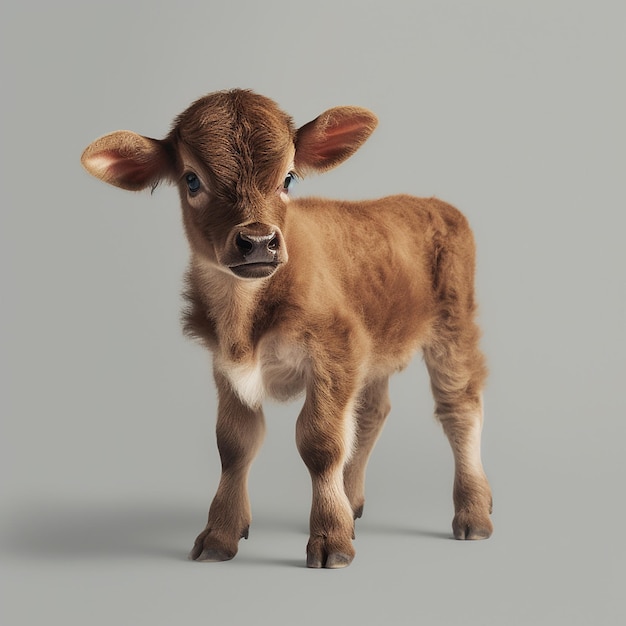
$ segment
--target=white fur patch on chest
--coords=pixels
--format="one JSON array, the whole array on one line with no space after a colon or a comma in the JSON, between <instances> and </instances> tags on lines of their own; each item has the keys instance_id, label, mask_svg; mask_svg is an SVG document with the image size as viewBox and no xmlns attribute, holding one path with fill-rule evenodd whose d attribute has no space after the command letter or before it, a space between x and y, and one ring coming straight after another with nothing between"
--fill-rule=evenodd
<instances>
[{"instance_id":1,"label":"white fur patch on chest","mask_svg":"<svg viewBox=\"0 0 626 626\"><path fill-rule=\"evenodd\" d=\"M267 394L262 374L260 360L255 362L243 364L228 363L222 364L221 370L227 377L233 389L241 401L251 408L255 408L261 405Z\"/></svg>"},{"instance_id":2,"label":"white fur patch on chest","mask_svg":"<svg viewBox=\"0 0 626 626\"><path fill-rule=\"evenodd\" d=\"M215 365L228 379L234 391L242 402L252 408L258 408L267 397L279 400L289 400L301 393L305 386L308 369L306 354L302 348L275 339L265 341L260 344L252 360L244 363L235 363L223 358L218 358Z\"/></svg>"}]
</instances>

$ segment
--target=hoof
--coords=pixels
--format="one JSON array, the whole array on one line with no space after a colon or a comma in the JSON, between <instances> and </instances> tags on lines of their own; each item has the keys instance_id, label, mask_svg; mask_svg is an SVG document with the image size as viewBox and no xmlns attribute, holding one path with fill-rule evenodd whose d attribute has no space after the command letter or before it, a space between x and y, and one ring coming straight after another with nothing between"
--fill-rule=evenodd
<instances>
[{"instance_id":1,"label":"hoof","mask_svg":"<svg viewBox=\"0 0 626 626\"><path fill-rule=\"evenodd\" d=\"M455 517L452 524L453 532L455 539L460 540L480 540L489 538L493 532L493 525L491 521L488 517L484 518L471 519L467 514L459 513Z\"/></svg>"},{"instance_id":2,"label":"hoof","mask_svg":"<svg viewBox=\"0 0 626 626\"><path fill-rule=\"evenodd\" d=\"M206 548L198 556L194 556L196 550L192 550L189 556L190 560L195 560L199 562L219 562L231 560L236 555L218 548Z\"/></svg>"},{"instance_id":3,"label":"hoof","mask_svg":"<svg viewBox=\"0 0 626 626\"><path fill-rule=\"evenodd\" d=\"M248 527L246 526L236 538L232 536L226 536L222 533L217 532L211 528L205 529L196 539L193 547L189 555L189 559L204 562L218 562L230 560L237 554L239 538L247 538L248 534Z\"/></svg>"},{"instance_id":4,"label":"hoof","mask_svg":"<svg viewBox=\"0 0 626 626\"><path fill-rule=\"evenodd\" d=\"M323 568L330 569L338 569L346 567L351 563L355 555L355 551L350 540L336 538L333 540L327 537L317 537L310 540L307 546L307 559L306 563L307 567L317 569Z\"/></svg>"},{"instance_id":5,"label":"hoof","mask_svg":"<svg viewBox=\"0 0 626 626\"><path fill-rule=\"evenodd\" d=\"M351 564L354 557L343 553L336 553L329 555L327 559L326 558L325 568L330 569L339 569L344 568Z\"/></svg>"},{"instance_id":6,"label":"hoof","mask_svg":"<svg viewBox=\"0 0 626 626\"><path fill-rule=\"evenodd\" d=\"M311 554L307 554L307 567L317 569L325 568L328 569L339 569L344 568L351 564L354 557L344 553L333 553L324 559Z\"/></svg>"}]
</instances>

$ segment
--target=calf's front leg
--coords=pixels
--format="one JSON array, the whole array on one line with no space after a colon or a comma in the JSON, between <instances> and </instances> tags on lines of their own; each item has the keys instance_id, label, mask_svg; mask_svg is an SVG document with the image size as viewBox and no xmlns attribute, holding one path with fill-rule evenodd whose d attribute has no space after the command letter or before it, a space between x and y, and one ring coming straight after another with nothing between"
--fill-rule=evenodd
<instances>
[{"instance_id":1,"label":"calf's front leg","mask_svg":"<svg viewBox=\"0 0 626 626\"><path fill-rule=\"evenodd\" d=\"M341 568L350 564L355 554L352 542L354 531L353 510L344 489L343 471L351 452L354 435L354 399L352 394L339 389L329 390L322 384L317 384L310 390L296 425L296 438L299 451L310 473L312 481L312 503L310 519L310 536L307 548L307 566L311 568Z\"/></svg>"},{"instance_id":2,"label":"calf's front leg","mask_svg":"<svg viewBox=\"0 0 626 626\"><path fill-rule=\"evenodd\" d=\"M239 540L248 536L251 515L247 484L250 466L264 438L265 428L264 417L261 408L253 409L242 403L232 390L227 380L221 374L215 373L219 398L216 431L218 448L222 466L222 472L218 489L210 507L207 525L197 538L190 554L191 559L201 561L225 561L233 558L237 552Z\"/></svg>"}]
</instances>

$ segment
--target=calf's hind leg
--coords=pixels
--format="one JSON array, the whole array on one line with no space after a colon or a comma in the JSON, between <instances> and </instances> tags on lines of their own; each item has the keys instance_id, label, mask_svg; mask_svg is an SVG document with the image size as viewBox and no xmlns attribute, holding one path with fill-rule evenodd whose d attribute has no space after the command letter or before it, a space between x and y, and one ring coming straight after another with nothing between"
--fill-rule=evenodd
<instances>
[{"instance_id":1,"label":"calf's hind leg","mask_svg":"<svg viewBox=\"0 0 626 626\"><path fill-rule=\"evenodd\" d=\"M464 540L489 538L494 528L490 519L492 505L491 491L482 465L480 448L483 417L482 400L482 389L486 373L484 358L477 345L479 332L476 326L471 322L465 330L448 331L424 350L424 356L430 375L435 404L435 411L452 448L455 464L455 474L453 495L455 514L452 525L455 538Z\"/></svg>"},{"instance_id":2,"label":"calf's hind leg","mask_svg":"<svg viewBox=\"0 0 626 626\"><path fill-rule=\"evenodd\" d=\"M366 468L369 457L382 430L386 418L390 410L390 405L388 387L388 377L383 377L367 384L361 393L357 404L356 415L356 439L354 447L354 451L344 469L344 487L352 508L354 519L361 517L365 500L364 491Z\"/></svg>"}]
</instances>

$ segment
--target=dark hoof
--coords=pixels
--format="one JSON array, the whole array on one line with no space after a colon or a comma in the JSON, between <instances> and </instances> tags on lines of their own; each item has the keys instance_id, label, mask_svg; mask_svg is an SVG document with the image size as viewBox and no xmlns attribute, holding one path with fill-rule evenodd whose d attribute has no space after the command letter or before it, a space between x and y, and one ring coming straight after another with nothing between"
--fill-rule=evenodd
<instances>
[{"instance_id":1,"label":"dark hoof","mask_svg":"<svg viewBox=\"0 0 626 626\"><path fill-rule=\"evenodd\" d=\"M218 562L230 560L237 554L239 538L227 537L213 529L205 529L196 539L193 547L189 555L189 559L205 562ZM248 527L245 527L240 534L240 538L247 538L248 534Z\"/></svg>"},{"instance_id":2,"label":"dark hoof","mask_svg":"<svg viewBox=\"0 0 626 626\"><path fill-rule=\"evenodd\" d=\"M480 540L489 538L493 531L493 525L488 517L472 519L466 514L457 514L454 519L452 526L455 539L460 540Z\"/></svg>"},{"instance_id":3,"label":"dark hoof","mask_svg":"<svg viewBox=\"0 0 626 626\"><path fill-rule=\"evenodd\" d=\"M460 529L454 530L454 535L455 539L460 540L481 540L489 538L492 534L492 530L485 528L473 529L475 528L466 528L464 529Z\"/></svg>"},{"instance_id":4,"label":"dark hoof","mask_svg":"<svg viewBox=\"0 0 626 626\"><path fill-rule=\"evenodd\" d=\"M318 569L322 568L333 569L343 568L351 564L355 554L355 551L350 540L336 538L333 540L326 536L324 537L317 537L310 540L307 546L307 567Z\"/></svg>"},{"instance_id":5,"label":"dark hoof","mask_svg":"<svg viewBox=\"0 0 626 626\"><path fill-rule=\"evenodd\" d=\"M354 557L343 553L335 553L328 556L325 564L325 568L330 569L338 569L346 567L351 564Z\"/></svg>"},{"instance_id":6,"label":"dark hoof","mask_svg":"<svg viewBox=\"0 0 626 626\"><path fill-rule=\"evenodd\" d=\"M331 569L337 569L344 568L351 564L354 557L343 553L332 553L325 560L312 554L307 554L307 567L318 569L322 568Z\"/></svg>"},{"instance_id":7,"label":"dark hoof","mask_svg":"<svg viewBox=\"0 0 626 626\"><path fill-rule=\"evenodd\" d=\"M191 551L189 558L200 562L219 562L231 560L236 555L234 554L218 548L206 548L198 556L194 556L195 550Z\"/></svg>"}]
</instances>

